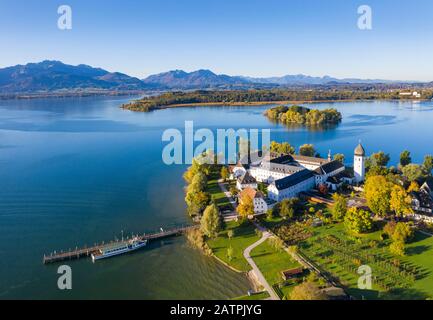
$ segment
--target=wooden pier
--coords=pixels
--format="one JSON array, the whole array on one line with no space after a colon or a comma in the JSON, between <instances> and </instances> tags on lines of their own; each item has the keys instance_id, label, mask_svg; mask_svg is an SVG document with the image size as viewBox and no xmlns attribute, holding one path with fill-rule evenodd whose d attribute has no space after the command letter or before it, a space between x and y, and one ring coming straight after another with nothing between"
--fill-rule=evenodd
<instances>
[{"instance_id":1,"label":"wooden pier","mask_svg":"<svg viewBox=\"0 0 433 320\"><path fill-rule=\"evenodd\" d=\"M113 241L108 243L95 244L94 246L89 247L77 248L74 250L55 252L48 255L44 255L43 260L43 264L48 264L67 260L71 260L83 258L88 257L102 249L106 246L117 243L121 243L122 241ZM165 230L161 229L161 231L153 233L145 234L137 236L138 239L143 240L152 240L165 238L182 234L190 230L198 228L198 225L194 225L190 226L186 226ZM128 240L124 240L125 243Z\"/></svg>"}]
</instances>

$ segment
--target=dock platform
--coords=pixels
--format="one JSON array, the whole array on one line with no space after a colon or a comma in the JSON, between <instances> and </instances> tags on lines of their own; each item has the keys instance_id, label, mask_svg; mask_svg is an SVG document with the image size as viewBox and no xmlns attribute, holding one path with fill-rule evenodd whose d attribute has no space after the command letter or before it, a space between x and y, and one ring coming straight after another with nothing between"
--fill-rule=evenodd
<instances>
[{"instance_id":1,"label":"dock platform","mask_svg":"<svg viewBox=\"0 0 433 320\"><path fill-rule=\"evenodd\" d=\"M106 246L112 244L121 242L123 241L111 241L113 242L97 244L93 246L89 247L77 248L74 250L55 252L48 255L44 255L43 260L43 264L48 264L68 260L72 260L89 257L94 253L95 253L102 249ZM160 232L158 232L140 235L137 237L141 240L153 240L160 239L180 235L190 230L198 228L198 225L192 225L190 226L185 226L164 230L162 228Z\"/></svg>"}]
</instances>

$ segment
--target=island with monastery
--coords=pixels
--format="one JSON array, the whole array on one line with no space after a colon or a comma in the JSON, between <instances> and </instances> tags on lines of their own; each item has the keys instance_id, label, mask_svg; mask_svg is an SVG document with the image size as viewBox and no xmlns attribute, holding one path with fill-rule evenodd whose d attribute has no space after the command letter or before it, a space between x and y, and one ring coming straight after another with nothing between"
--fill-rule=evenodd
<instances>
[{"instance_id":1,"label":"island with monastery","mask_svg":"<svg viewBox=\"0 0 433 320\"><path fill-rule=\"evenodd\" d=\"M433 258L430 251L421 250L433 233L433 180L432 176L433 156L426 155L422 164L412 163L410 152L406 150L401 153L398 166L388 166L391 157L383 151L368 154L367 149L361 142L354 144L353 161L346 161L343 154L332 154L330 149L326 157L321 157L310 143L300 146L298 151L287 142L280 143L273 141L268 151L249 151L233 165L206 164L197 157L183 176L187 184L185 200L190 214L200 227L186 233L189 243L233 270L244 274L250 279L253 289L237 299L256 300L266 299L279 300L341 300L374 299L428 299L433 297L433 281L429 276L428 264Z\"/></svg>"}]
</instances>

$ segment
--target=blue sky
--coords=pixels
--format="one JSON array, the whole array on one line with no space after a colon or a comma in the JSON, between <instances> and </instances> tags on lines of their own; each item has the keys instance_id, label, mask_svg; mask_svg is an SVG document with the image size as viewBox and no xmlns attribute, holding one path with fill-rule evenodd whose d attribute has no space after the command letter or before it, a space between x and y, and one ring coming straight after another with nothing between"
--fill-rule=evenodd
<instances>
[{"instance_id":1,"label":"blue sky","mask_svg":"<svg viewBox=\"0 0 433 320\"><path fill-rule=\"evenodd\" d=\"M190 71L202 68L232 75L267 76L301 73L316 76L350 77L433 81L433 0L402 1L398 0L218 0L88 0L65 0L61 1L45 0L0 0L0 67L52 59L72 64L83 63L140 77L173 69L182 69ZM57 28L57 7L63 4L71 5L73 15L73 30L62 31ZM357 28L357 7L364 4L370 5L373 11L373 30L362 31Z\"/></svg>"}]
</instances>

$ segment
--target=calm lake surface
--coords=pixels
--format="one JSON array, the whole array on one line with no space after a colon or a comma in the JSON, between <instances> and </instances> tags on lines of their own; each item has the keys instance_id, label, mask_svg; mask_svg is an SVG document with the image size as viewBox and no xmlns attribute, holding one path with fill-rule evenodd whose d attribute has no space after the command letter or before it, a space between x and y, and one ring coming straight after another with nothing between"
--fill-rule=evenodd
<instances>
[{"instance_id":1,"label":"calm lake surface","mask_svg":"<svg viewBox=\"0 0 433 320\"><path fill-rule=\"evenodd\" d=\"M185 211L182 174L186 166L166 166L160 158L165 143L161 142L162 132L167 128L183 129L185 120L193 120L196 128L271 128L273 140L287 141L296 146L312 142L323 156L330 150L334 153L345 153L348 164L352 161L353 150L360 138L368 154L381 150L391 154L391 163L397 163L399 154L404 149L411 150L413 161L421 161L425 154L433 154L433 102L362 102L315 104L319 108L336 107L343 115L343 121L337 128L321 131L311 131L304 128L289 128L269 122L262 114L267 107L209 107L168 109L150 113L134 113L118 108L127 98L100 97L96 98L0 101L0 298L62 298L210 299L227 298L245 294L250 285L244 277L227 269L215 261L190 248L183 237L154 242L144 249L135 253L95 263L85 260L69 262L73 272L73 290L61 291L57 289L57 265L42 266L42 254L121 237L121 229L126 234L148 232L172 225L190 223Z\"/></svg>"}]
</instances>

